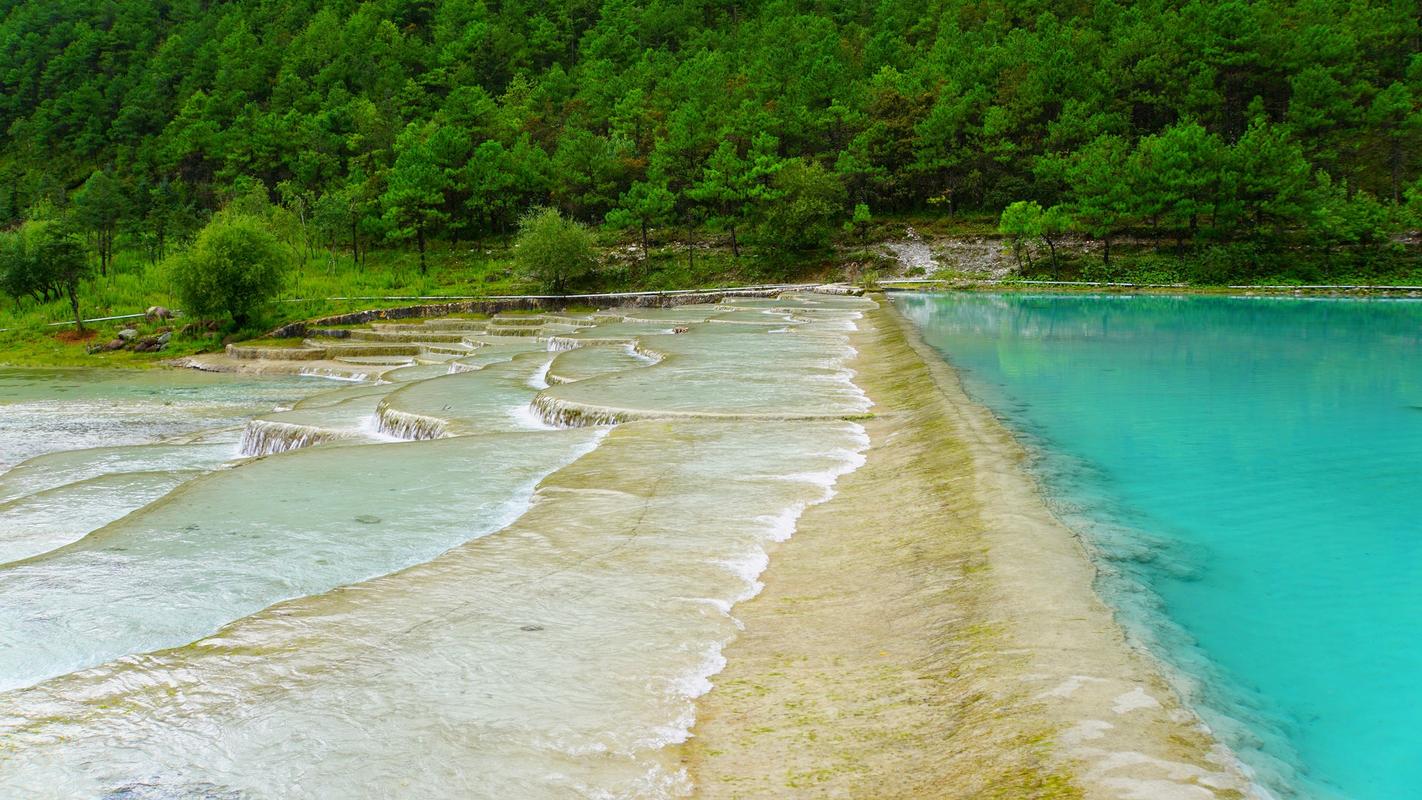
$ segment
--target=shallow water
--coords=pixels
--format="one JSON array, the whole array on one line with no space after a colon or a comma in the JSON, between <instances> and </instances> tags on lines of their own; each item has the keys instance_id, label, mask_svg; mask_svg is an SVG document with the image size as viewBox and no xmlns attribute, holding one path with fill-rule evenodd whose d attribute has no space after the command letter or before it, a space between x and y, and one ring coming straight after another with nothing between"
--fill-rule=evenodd
<instances>
[{"instance_id":1,"label":"shallow water","mask_svg":"<svg viewBox=\"0 0 1422 800\"><path fill-rule=\"evenodd\" d=\"M692 788L669 746L687 737L696 701L721 665L720 650L738 629L732 606L755 593L772 545L790 535L802 510L831 496L837 477L861 464L865 433L852 419L869 405L850 378L848 335L866 302L786 297L786 308L824 310L825 320L798 322L794 337L779 332L789 311L763 314L780 327L707 321L734 308L697 307L626 323L620 314L598 314L579 330L519 320L540 336L469 335L476 349L445 364L394 369L383 384L329 385L326 392L248 412L246 422L178 441L48 453L0 474L0 795L33 798L345 798L362 796L507 798L682 797ZM636 409L636 422L608 426L586 417L549 425L571 387L588 404ZM398 328L419 343L423 325ZM565 348L544 336L577 336ZM643 353L644 340L667 352Z\"/></svg>"},{"instance_id":2,"label":"shallow water","mask_svg":"<svg viewBox=\"0 0 1422 800\"><path fill-rule=\"evenodd\" d=\"M22 369L0 367L0 471L46 452L156 441L199 430L242 424L252 414L297 401L320 388L323 382L311 379L258 379L185 370Z\"/></svg>"},{"instance_id":3,"label":"shallow water","mask_svg":"<svg viewBox=\"0 0 1422 800\"><path fill-rule=\"evenodd\" d=\"M1389 301L957 294L894 296L894 301L959 371L968 390L1003 417L1037 454L1036 468L1062 519L1085 533L1103 557L1102 590L1134 635L1167 663L1183 692L1272 792L1280 796L1380 800L1413 796L1422 781L1422 637L1422 469L1422 302Z\"/></svg>"}]
</instances>

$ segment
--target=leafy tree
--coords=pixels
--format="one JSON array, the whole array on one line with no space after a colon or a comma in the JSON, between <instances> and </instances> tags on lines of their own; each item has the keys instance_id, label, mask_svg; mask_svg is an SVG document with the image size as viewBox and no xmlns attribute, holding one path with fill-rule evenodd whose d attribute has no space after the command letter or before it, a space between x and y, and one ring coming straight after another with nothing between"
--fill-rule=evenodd
<instances>
[{"instance_id":1,"label":"leafy tree","mask_svg":"<svg viewBox=\"0 0 1422 800\"><path fill-rule=\"evenodd\" d=\"M293 236L289 243L300 250L305 257L310 257L316 246L316 229L312 223L317 199L314 193L293 181L281 181L275 186L282 207L291 221Z\"/></svg>"},{"instance_id":2,"label":"leafy tree","mask_svg":"<svg viewBox=\"0 0 1422 800\"><path fill-rule=\"evenodd\" d=\"M585 130L567 130L560 138L560 144L553 157L554 193L567 212L579 218L598 219L610 209L618 196L617 187L626 168L631 141L617 137L609 138L600 136Z\"/></svg>"},{"instance_id":3,"label":"leafy tree","mask_svg":"<svg viewBox=\"0 0 1422 800\"><path fill-rule=\"evenodd\" d=\"M640 240L644 259L649 258L649 228L671 221L675 208L675 197L667 187L665 181L640 181L635 183L619 199L618 207L607 214L606 222L615 229L637 229L640 234Z\"/></svg>"},{"instance_id":4,"label":"leafy tree","mask_svg":"<svg viewBox=\"0 0 1422 800\"><path fill-rule=\"evenodd\" d=\"M112 263L115 237L120 221L128 207L120 183L107 172L102 170L95 170L75 194L72 200L73 208L72 215L75 223L88 230L94 241L99 261L100 276L106 276Z\"/></svg>"},{"instance_id":5,"label":"leafy tree","mask_svg":"<svg viewBox=\"0 0 1422 800\"><path fill-rule=\"evenodd\" d=\"M1406 204L1404 208L1404 224L1414 231L1422 230L1422 179L1420 179L1407 188L1405 195Z\"/></svg>"},{"instance_id":6,"label":"leafy tree","mask_svg":"<svg viewBox=\"0 0 1422 800\"><path fill-rule=\"evenodd\" d=\"M773 202L766 202L762 208L760 234L762 239L778 249L789 251L819 248L827 244L845 205L845 190L837 175L812 161L792 160L774 175L772 183L775 196Z\"/></svg>"},{"instance_id":7,"label":"leafy tree","mask_svg":"<svg viewBox=\"0 0 1422 800\"><path fill-rule=\"evenodd\" d=\"M569 286L592 272L596 264L596 253L592 234L584 225L565 217L555 209L545 208L532 210L520 221L515 253L516 261L524 274L538 281L552 294L566 294Z\"/></svg>"},{"instance_id":8,"label":"leafy tree","mask_svg":"<svg viewBox=\"0 0 1422 800\"><path fill-rule=\"evenodd\" d=\"M199 214L187 192L187 187L179 181L162 179L138 191L139 207L136 212L139 238L143 240L148 251L150 263L158 263L167 257L169 244L175 240L182 240L191 235L200 222Z\"/></svg>"},{"instance_id":9,"label":"leafy tree","mask_svg":"<svg viewBox=\"0 0 1422 800\"><path fill-rule=\"evenodd\" d=\"M1053 280L1060 280L1059 262L1057 250L1057 246L1061 239L1071 230L1071 218L1066 208L1060 205L1054 205L1047 209L1038 217L1036 233L1048 247L1051 257Z\"/></svg>"},{"instance_id":10,"label":"leafy tree","mask_svg":"<svg viewBox=\"0 0 1422 800\"><path fill-rule=\"evenodd\" d=\"M0 288L15 301L18 309L22 298L32 297L37 301L42 301L50 288L45 282L39 271L31 250L22 231L0 233Z\"/></svg>"},{"instance_id":11,"label":"leafy tree","mask_svg":"<svg viewBox=\"0 0 1422 800\"><path fill-rule=\"evenodd\" d=\"M1377 242L1385 237L1387 229L1387 211L1368 193L1355 193L1350 197L1347 187L1333 181L1327 173L1319 172L1314 193L1313 213L1309 228L1310 236L1329 259L1338 247Z\"/></svg>"},{"instance_id":12,"label":"leafy tree","mask_svg":"<svg viewBox=\"0 0 1422 800\"><path fill-rule=\"evenodd\" d=\"M1040 204L1035 201L1016 201L1006 207L1001 213L998 226L998 231L1008 237L1020 270L1023 264L1023 256L1025 251L1027 256L1027 265L1031 267L1030 250L1026 250L1026 243L1037 236L1041 226L1040 223L1043 212Z\"/></svg>"},{"instance_id":13,"label":"leafy tree","mask_svg":"<svg viewBox=\"0 0 1422 800\"><path fill-rule=\"evenodd\" d=\"M445 192L449 185L448 176L437 162L425 132L411 125L401 136L396 145L396 161L388 176L388 187L380 200L389 229L387 236L396 241L414 239L418 250L421 275L427 272L426 258L427 242L433 228L447 220L444 210Z\"/></svg>"},{"instance_id":14,"label":"leafy tree","mask_svg":"<svg viewBox=\"0 0 1422 800\"><path fill-rule=\"evenodd\" d=\"M240 213L225 213L216 217L198 235L191 249L173 260L172 277L185 311L195 316L227 315L239 326L245 325L255 310L278 294L286 283L294 260L290 249L275 236L260 218Z\"/></svg>"},{"instance_id":15,"label":"leafy tree","mask_svg":"<svg viewBox=\"0 0 1422 800\"><path fill-rule=\"evenodd\" d=\"M465 203L470 219L470 227L475 231L503 231L510 216L518 208L518 177L513 154L498 141L489 140L477 146L463 168L463 180L468 189L468 197Z\"/></svg>"},{"instance_id":16,"label":"leafy tree","mask_svg":"<svg viewBox=\"0 0 1422 800\"><path fill-rule=\"evenodd\" d=\"M1069 188L1070 210L1075 224L1090 235L1103 240L1103 263L1109 268L1113 236L1133 219L1134 201L1127 164L1129 153L1129 144L1119 136L1104 135L1097 138L1072 155L1066 164L1063 177Z\"/></svg>"},{"instance_id":17,"label":"leafy tree","mask_svg":"<svg viewBox=\"0 0 1422 800\"><path fill-rule=\"evenodd\" d=\"M734 257L740 257L740 248L736 233L737 227L745 218L755 188L752 164L739 156L736 146L731 141L723 141L712 154L704 166L699 179L687 189L687 196L709 209L708 223L714 227L728 230Z\"/></svg>"},{"instance_id":18,"label":"leafy tree","mask_svg":"<svg viewBox=\"0 0 1422 800\"><path fill-rule=\"evenodd\" d=\"M59 289L68 300L75 322L76 331L83 333L84 329L78 294L82 282L92 271L83 242L62 223L55 222L45 227L36 238L32 245L33 268L41 281Z\"/></svg>"},{"instance_id":19,"label":"leafy tree","mask_svg":"<svg viewBox=\"0 0 1422 800\"><path fill-rule=\"evenodd\" d=\"M1228 199L1220 224L1229 224L1232 229L1246 224L1255 234L1276 235L1289 228L1306 223L1313 181L1310 168L1299 144L1284 127L1271 124L1262 118L1256 118L1230 151L1226 180Z\"/></svg>"},{"instance_id":20,"label":"leafy tree","mask_svg":"<svg viewBox=\"0 0 1422 800\"><path fill-rule=\"evenodd\" d=\"M849 220L845 222L843 228L846 233L850 233L856 236L862 244L867 244L867 237L872 218L869 207L866 203L856 203L852 214Z\"/></svg>"},{"instance_id":21,"label":"leafy tree","mask_svg":"<svg viewBox=\"0 0 1422 800\"><path fill-rule=\"evenodd\" d=\"M1395 205L1402 202L1403 176L1408 158L1409 145L1415 146L1422 131L1422 91L1402 81L1394 81L1374 96L1365 116L1369 129L1380 139L1383 146L1379 149L1385 153L1383 166L1387 173L1392 201Z\"/></svg>"},{"instance_id":22,"label":"leafy tree","mask_svg":"<svg viewBox=\"0 0 1422 800\"><path fill-rule=\"evenodd\" d=\"M1226 156L1222 141L1197 123L1187 122L1170 126L1159 134L1141 138L1132 156L1131 167L1135 184L1132 190L1146 217L1175 229L1178 241L1182 246L1187 235L1195 235L1202 215L1211 212L1219 195L1220 167Z\"/></svg>"}]
</instances>

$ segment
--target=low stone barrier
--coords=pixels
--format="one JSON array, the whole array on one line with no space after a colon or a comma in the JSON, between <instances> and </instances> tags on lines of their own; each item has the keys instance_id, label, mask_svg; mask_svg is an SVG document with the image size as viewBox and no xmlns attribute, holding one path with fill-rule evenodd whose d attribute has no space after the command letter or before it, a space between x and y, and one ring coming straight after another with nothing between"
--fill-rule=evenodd
<instances>
[{"instance_id":1,"label":"low stone barrier","mask_svg":"<svg viewBox=\"0 0 1422 800\"><path fill-rule=\"evenodd\" d=\"M324 317L315 320L289 323L274 330L268 335L274 338L307 337L313 328L335 325L358 325L376 321L448 316L454 314L480 313L489 315L518 311L557 311L576 306L592 306L634 308L664 307L715 302L723 299L738 297L757 298L774 297L784 292L813 290L818 284L797 284L694 291L615 293L554 296L531 295L457 300L451 302L365 310Z\"/></svg>"}]
</instances>

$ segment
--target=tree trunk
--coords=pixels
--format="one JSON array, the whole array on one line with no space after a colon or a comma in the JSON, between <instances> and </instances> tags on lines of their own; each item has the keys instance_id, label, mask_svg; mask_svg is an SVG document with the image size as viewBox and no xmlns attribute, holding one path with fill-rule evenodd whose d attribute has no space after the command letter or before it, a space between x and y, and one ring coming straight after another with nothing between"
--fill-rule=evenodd
<instances>
[{"instance_id":1,"label":"tree trunk","mask_svg":"<svg viewBox=\"0 0 1422 800\"><path fill-rule=\"evenodd\" d=\"M77 283L69 283L66 287L66 289L74 318L77 332L82 335L85 331L79 308L79 303L77 295Z\"/></svg>"},{"instance_id":2,"label":"tree trunk","mask_svg":"<svg viewBox=\"0 0 1422 800\"><path fill-rule=\"evenodd\" d=\"M426 260L425 256L426 246L424 224L419 224L416 228L419 257L419 269L422 276L427 274Z\"/></svg>"},{"instance_id":3,"label":"tree trunk","mask_svg":"<svg viewBox=\"0 0 1422 800\"><path fill-rule=\"evenodd\" d=\"M1401 172L1404 160L1402 142L1400 137L1394 135L1391 140L1391 156L1390 160L1392 192L1394 205L1400 205L1401 197L1400 185L1401 181Z\"/></svg>"},{"instance_id":4,"label":"tree trunk","mask_svg":"<svg viewBox=\"0 0 1422 800\"><path fill-rule=\"evenodd\" d=\"M100 264L99 263L101 277L106 277L108 265L106 243L106 230L104 226L100 225L96 232L96 238L95 238Z\"/></svg>"},{"instance_id":5,"label":"tree trunk","mask_svg":"<svg viewBox=\"0 0 1422 800\"><path fill-rule=\"evenodd\" d=\"M1104 246L1103 253L1103 262L1106 267L1110 267L1111 243L1111 237L1109 233L1103 237Z\"/></svg>"},{"instance_id":6,"label":"tree trunk","mask_svg":"<svg viewBox=\"0 0 1422 800\"><path fill-rule=\"evenodd\" d=\"M736 230L734 225L729 225L729 231L733 252L733 257L738 258L740 257L740 253L738 241L736 234Z\"/></svg>"},{"instance_id":7,"label":"tree trunk","mask_svg":"<svg viewBox=\"0 0 1422 800\"><path fill-rule=\"evenodd\" d=\"M641 241L643 253L643 260L646 261L649 257L649 248L648 229L645 219L640 224Z\"/></svg>"},{"instance_id":8,"label":"tree trunk","mask_svg":"<svg viewBox=\"0 0 1422 800\"><path fill-rule=\"evenodd\" d=\"M1053 281L1060 281L1059 268L1054 240L1049 237L1043 236L1043 241L1048 245L1051 257Z\"/></svg>"}]
</instances>

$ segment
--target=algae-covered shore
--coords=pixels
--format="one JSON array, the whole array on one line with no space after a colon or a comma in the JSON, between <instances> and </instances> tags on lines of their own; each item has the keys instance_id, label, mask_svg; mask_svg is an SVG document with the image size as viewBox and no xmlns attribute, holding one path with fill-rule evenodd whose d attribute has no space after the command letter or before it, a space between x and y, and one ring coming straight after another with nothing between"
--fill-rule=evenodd
<instances>
[{"instance_id":1,"label":"algae-covered shore","mask_svg":"<svg viewBox=\"0 0 1422 800\"><path fill-rule=\"evenodd\" d=\"M1052 516L1022 465L1024 452L993 416L965 395L950 368L925 346L898 312L882 299L854 336L856 381L875 403L875 417L863 423L871 442L864 467L840 479L835 498L804 513L795 536L773 554L761 594L735 610L745 629L726 650L727 665L699 706L696 729L683 754L699 796L709 798L802 797L951 798L1233 798L1251 796L1250 784L1230 755L1180 702L1150 659L1133 649L1092 587L1095 570L1082 543Z\"/></svg>"}]
</instances>

